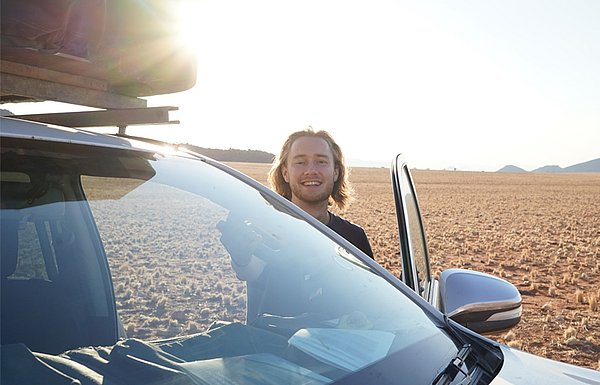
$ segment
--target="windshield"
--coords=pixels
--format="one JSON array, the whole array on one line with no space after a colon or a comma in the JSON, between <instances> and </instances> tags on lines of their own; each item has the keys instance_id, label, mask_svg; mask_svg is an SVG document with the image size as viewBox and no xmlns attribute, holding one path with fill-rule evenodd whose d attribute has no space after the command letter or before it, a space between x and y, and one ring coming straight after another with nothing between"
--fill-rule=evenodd
<instances>
[{"instance_id":1,"label":"windshield","mask_svg":"<svg viewBox=\"0 0 600 385\"><path fill-rule=\"evenodd\" d=\"M139 372L139 383L175 383L179 375L194 379L194 383L277 384L322 384L336 382L389 357L400 356L398 374L422 372L418 377L429 382L457 351L456 345L403 293L373 271L358 257L307 222L288 203L262 188L249 185L232 175L201 160L170 156L152 157L130 154L112 162L90 161L85 168L80 158L80 174L62 203L63 227L70 228L78 259L93 253L96 266L106 255L112 276L120 340L116 345L92 350L75 349L61 355L103 373L108 359L114 375L129 378ZM52 170L62 182L56 187L64 190L70 168L61 169L57 163ZM75 220L74 215L85 216L86 209L93 221ZM89 267L89 271L81 286L94 279Z\"/></svg>"}]
</instances>

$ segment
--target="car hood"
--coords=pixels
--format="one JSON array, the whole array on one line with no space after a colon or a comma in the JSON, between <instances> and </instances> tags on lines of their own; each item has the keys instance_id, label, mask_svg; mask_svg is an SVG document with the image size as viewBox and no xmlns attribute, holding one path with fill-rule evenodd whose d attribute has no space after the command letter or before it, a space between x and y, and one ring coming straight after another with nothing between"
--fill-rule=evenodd
<instances>
[{"instance_id":1,"label":"car hood","mask_svg":"<svg viewBox=\"0 0 600 385\"><path fill-rule=\"evenodd\" d=\"M503 366L499 374L491 383L493 385L530 385L534 384L555 385L567 385L571 384L575 385L600 385L600 372L593 370L543 358L501 345L501 348L505 358Z\"/></svg>"}]
</instances>

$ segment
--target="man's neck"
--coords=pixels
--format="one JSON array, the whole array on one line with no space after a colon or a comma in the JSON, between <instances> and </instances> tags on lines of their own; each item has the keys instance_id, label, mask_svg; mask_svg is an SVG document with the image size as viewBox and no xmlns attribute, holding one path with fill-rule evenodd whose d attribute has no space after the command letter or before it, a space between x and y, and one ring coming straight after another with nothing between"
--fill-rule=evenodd
<instances>
[{"instance_id":1,"label":"man's neck","mask_svg":"<svg viewBox=\"0 0 600 385\"><path fill-rule=\"evenodd\" d=\"M298 202L292 200L294 203L315 218L325 224L329 224L330 216L328 210L327 202L322 203L314 204L307 203L302 201Z\"/></svg>"}]
</instances>

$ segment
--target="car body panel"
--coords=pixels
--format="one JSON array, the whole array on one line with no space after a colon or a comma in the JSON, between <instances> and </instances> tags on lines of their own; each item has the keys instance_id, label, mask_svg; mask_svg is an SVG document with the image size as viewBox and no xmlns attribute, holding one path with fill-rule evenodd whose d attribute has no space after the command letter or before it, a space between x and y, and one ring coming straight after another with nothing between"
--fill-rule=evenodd
<instances>
[{"instance_id":1,"label":"car body panel","mask_svg":"<svg viewBox=\"0 0 600 385\"><path fill-rule=\"evenodd\" d=\"M600 372L594 370L547 359L502 345L502 349L505 359L504 365L497 378L494 379L491 384L496 385L530 385L534 384L553 385L600 385Z\"/></svg>"}]
</instances>

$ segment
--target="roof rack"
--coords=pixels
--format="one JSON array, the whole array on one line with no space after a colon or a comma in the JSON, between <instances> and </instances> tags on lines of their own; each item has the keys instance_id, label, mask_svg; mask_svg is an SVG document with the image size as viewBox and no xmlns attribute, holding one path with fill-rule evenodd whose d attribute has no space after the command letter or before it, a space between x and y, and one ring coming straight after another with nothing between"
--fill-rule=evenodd
<instances>
[{"instance_id":1,"label":"roof rack","mask_svg":"<svg viewBox=\"0 0 600 385\"><path fill-rule=\"evenodd\" d=\"M133 125L172 124L179 124L178 120L169 120L169 111L173 111L178 110L178 107L169 106L159 107L133 108L75 112L37 114L19 115L11 115L12 118L22 119L74 128L95 127L104 127L117 126L119 135L126 135L126 126Z\"/></svg>"},{"instance_id":2,"label":"roof rack","mask_svg":"<svg viewBox=\"0 0 600 385\"><path fill-rule=\"evenodd\" d=\"M49 100L91 107L102 108L97 111L12 115L16 118L70 127L99 127L114 126L119 128L119 134L125 134L126 127L130 125L176 124L180 122L169 120L169 111L179 110L174 106L154 107L147 107L147 101L141 98L122 94L114 91L108 81L95 76L94 69L87 63L50 55L44 55L28 50L15 51L4 46L0 63L0 82L1 90L0 99L1 103L12 102L36 102ZM64 69L72 73L43 68L50 64L57 67L62 63ZM18 62L17 60L36 59L38 67Z\"/></svg>"}]
</instances>

